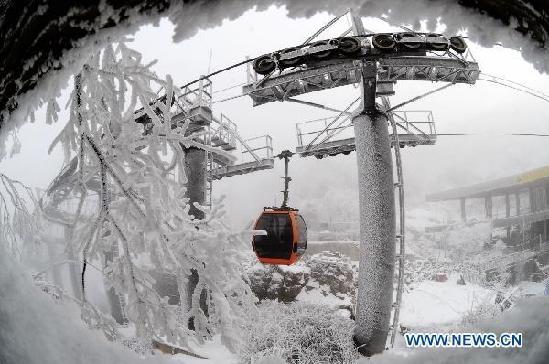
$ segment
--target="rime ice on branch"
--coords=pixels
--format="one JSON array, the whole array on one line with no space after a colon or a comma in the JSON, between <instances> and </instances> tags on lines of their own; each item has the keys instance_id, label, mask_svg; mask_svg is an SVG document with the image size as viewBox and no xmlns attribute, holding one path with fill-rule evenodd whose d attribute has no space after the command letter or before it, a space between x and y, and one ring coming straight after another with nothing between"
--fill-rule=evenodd
<instances>
[{"instance_id":1,"label":"rime ice on branch","mask_svg":"<svg viewBox=\"0 0 549 364\"><path fill-rule=\"evenodd\" d=\"M50 150L58 144L62 146L67 166L49 188L47 205L52 210L69 209L70 243L82 257L83 264L81 288L82 300L86 304L85 269L93 261L105 261L105 278L120 298L121 318L135 326L135 335L145 344L159 338L184 347L191 336L199 341L218 333L229 347L235 345L232 329L238 327L239 317L251 307L252 297L240 271L235 247L242 243L241 236L230 233L222 221L224 212L219 206L206 211L204 220L194 220L188 215L189 203L185 196L184 147L209 148L196 140L197 133L188 133L189 120L171 120L181 92L168 76L166 80L160 79L150 70L151 64L143 65L140 54L120 42L92 56L75 79L75 86L70 103L70 120L53 142ZM152 277L170 277L178 289L173 301L158 293L162 283ZM199 273L196 287L188 282L192 271ZM76 206L63 202L70 196L77 199ZM205 295L207 308L200 304L201 295ZM166 95L159 99L160 92Z\"/></svg>"}]
</instances>

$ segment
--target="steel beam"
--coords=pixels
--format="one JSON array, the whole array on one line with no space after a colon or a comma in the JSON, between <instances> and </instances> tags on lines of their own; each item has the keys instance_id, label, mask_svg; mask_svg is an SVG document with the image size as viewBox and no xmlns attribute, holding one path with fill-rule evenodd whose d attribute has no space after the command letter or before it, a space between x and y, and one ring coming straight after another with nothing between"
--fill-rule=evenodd
<instances>
[{"instance_id":1,"label":"steel beam","mask_svg":"<svg viewBox=\"0 0 549 364\"><path fill-rule=\"evenodd\" d=\"M285 73L275 76L267 77L247 85L243 86L243 92L252 98L254 106L276 101L285 101L292 97L310 92L329 89L354 83L360 82L361 66L363 62L373 63L380 62L377 71L377 96L394 95L393 84L399 80L419 80L474 84L479 77L480 71L477 63L458 59L442 57L412 56L387 56L382 58L368 59L364 61L351 59L327 61L310 68Z\"/></svg>"}]
</instances>

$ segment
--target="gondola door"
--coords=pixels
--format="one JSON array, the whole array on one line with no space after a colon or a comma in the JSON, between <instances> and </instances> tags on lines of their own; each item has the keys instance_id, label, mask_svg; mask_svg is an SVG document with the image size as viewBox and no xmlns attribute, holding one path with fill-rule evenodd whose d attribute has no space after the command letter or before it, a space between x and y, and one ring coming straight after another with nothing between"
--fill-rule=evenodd
<instances>
[{"instance_id":1,"label":"gondola door","mask_svg":"<svg viewBox=\"0 0 549 364\"><path fill-rule=\"evenodd\" d=\"M307 248L307 226L305 221L301 215L296 213L294 217L297 229L297 239L294 250L296 254L298 259L304 254Z\"/></svg>"},{"instance_id":2,"label":"gondola door","mask_svg":"<svg viewBox=\"0 0 549 364\"><path fill-rule=\"evenodd\" d=\"M290 265L297 261L301 255L305 252L306 247L306 226L302 217L292 210L282 210L266 209L257 220L254 229L259 231L262 230L266 232L266 235L255 235L253 239L253 248L260 262L267 264L273 264ZM300 230L302 225L305 230Z\"/></svg>"}]
</instances>

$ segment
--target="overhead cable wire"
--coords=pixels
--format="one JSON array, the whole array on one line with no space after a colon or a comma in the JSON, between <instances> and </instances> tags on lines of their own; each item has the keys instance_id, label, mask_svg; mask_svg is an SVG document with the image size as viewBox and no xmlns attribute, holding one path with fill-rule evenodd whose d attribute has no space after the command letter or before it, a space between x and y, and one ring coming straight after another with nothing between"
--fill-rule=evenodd
<instances>
[{"instance_id":1,"label":"overhead cable wire","mask_svg":"<svg viewBox=\"0 0 549 364\"><path fill-rule=\"evenodd\" d=\"M484 136L488 137L499 136L526 136L545 137L549 137L549 134L531 133L508 133L494 134L472 133L436 133L437 137L440 136Z\"/></svg>"},{"instance_id":2,"label":"overhead cable wire","mask_svg":"<svg viewBox=\"0 0 549 364\"><path fill-rule=\"evenodd\" d=\"M306 45L308 44L325 30L335 23L342 17L349 13L349 9L342 14L335 17L326 24L316 31L312 36L308 37L302 45Z\"/></svg>"},{"instance_id":3,"label":"overhead cable wire","mask_svg":"<svg viewBox=\"0 0 549 364\"><path fill-rule=\"evenodd\" d=\"M231 86L218 90L215 90L212 92L213 94L222 92L230 90L235 88L240 87L246 84L246 82L244 82Z\"/></svg>"},{"instance_id":4,"label":"overhead cable wire","mask_svg":"<svg viewBox=\"0 0 549 364\"><path fill-rule=\"evenodd\" d=\"M236 95L221 99L217 100L214 100L210 103L213 104L220 103L228 101L239 98L246 96L247 96L251 93L244 93Z\"/></svg>"},{"instance_id":5,"label":"overhead cable wire","mask_svg":"<svg viewBox=\"0 0 549 364\"><path fill-rule=\"evenodd\" d=\"M326 110L339 113L345 113L350 114L350 112L347 112L343 111L321 104L309 101L305 101L292 98L287 98L285 101L289 102L298 103Z\"/></svg>"},{"instance_id":6,"label":"overhead cable wire","mask_svg":"<svg viewBox=\"0 0 549 364\"><path fill-rule=\"evenodd\" d=\"M481 75L500 80L501 81L508 82L510 83L526 89L533 92L549 98L549 95L548 95L543 92L539 90L534 89L524 84L511 80L502 77L489 74L482 72L481 71Z\"/></svg>"},{"instance_id":7,"label":"overhead cable wire","mask_svg":"<svg viewBox=\"0 0 549 364\"><path fill-rule=\"evenodd\" d=\"M193 84L205 79L209 78L218 74L232 69L248 63L253 61L256 58L251 58L234 64L224 68L202 76L197 79L193 80L182 86L179 88L183 89Z\"/></svg>"},{"instance_id":8,"label":"overhead cable wire","mask_svg":"<svg viewBox=\"0 0 549 364\"><path fill-rule=\"evenodd\" d=\"M519 83L501 78L484 74L482 74L493 79L479 78L480 81L484 81L493 83L521 92L523 92L540 99L544 101L549 102L549 96L540 91L532 89ZM520 88L510 85L513 84L523 88Z\"/></svg>"},{"instance_id":9,"label":"overhead cable wire","mask_svg":"<svg viewBox=\"0 0 549 364\"><path fill-rule=\"evenodd\" d=\"M432 94L443 90L456 84L454 83L449 83L445 85L436 89L429 91L421 95L415 97L403 102L396 105L387 110L384 111L386 112L390 112L395 110L410 103L414 102Z\"/></svg>"},{"instance_id":10,"label":"overhead cable wire","mask_svg":"<svg viewBox=\"0 0 549 364\"><path fill-rule=\"evenodd\" d=\"M327 140L331 137L333 133L329 135L328 134L329 129L334 123L340 119L342 115L350 115L349 111L355 103L361 99L361 96L360 96L349 104L346 109L336 116L332 122L331 122L309 143L305 149L306 150L308 151L315 141L316 141L325 131L327 135L320 144L324 143ZM342 119L344 120L340 122L340 124L345 121L347 119Z\"/></svg>"}]
</instances>

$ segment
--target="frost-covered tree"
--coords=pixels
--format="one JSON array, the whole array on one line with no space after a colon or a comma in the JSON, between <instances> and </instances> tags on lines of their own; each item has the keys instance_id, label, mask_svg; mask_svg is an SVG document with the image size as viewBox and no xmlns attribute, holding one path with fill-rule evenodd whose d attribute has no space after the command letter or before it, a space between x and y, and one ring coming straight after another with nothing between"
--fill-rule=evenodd
<instances>
[{"instance_id":1,"label":"frost-covered tree","mask_svg":"<svg viewBox=\"0 0 549 364\"><path fill-rule=\"evenodd\" d=\"M185 115L181 90L174 86L171 78L161 79L150 68L152 64L143 65L141 55L122 42L108 47L91 57L74 80L75 86L70 99L70 119L50 148L61 145L64 151L66 166L49 188L44 210L62 217L69 227L68 242L83 259L81 291L84 319L91 310L86 295L85 271L93 261L104 261L104 275L120 298L122 314L132 327L139 342L148 345L154 340L166 341L185 347L192 336L199 342L219 332L224 343L231 347L237 337L234 333L244 313L253 308L252 296L240 270L238 246L243 242L241 234L230 232L224 223L222 205L204 210L205 218L197 221L188 215L189 203L185 196L184 148L192 147L210 150L209 146L199 141L202 132L192 132L188 130L190 120ZM177 298L171 305L168 297L160 295L154 277L163 276L174 277ZM189 285L189 280L194 271L199 281ZM205 298L206 307L200 304L201 296ZM69 196L78 203L67 203ZM177 121L171 118L178 113Z\"/></svg>"},{"instance_id":2,"label":"frost-covered tree","mask_svg":"<svg viewBox=\"0 0 549 364\"><path fill-rule=\"evenodd\" d=\"M0 172L0 241L6 244L6 248L16 257L21 258L23 251L26 247L23 242L29 242L36 241L35 237L40 228L35 208L37 199L32 189L19 181L11 178Z\"/></svg>"}]
</instances>

